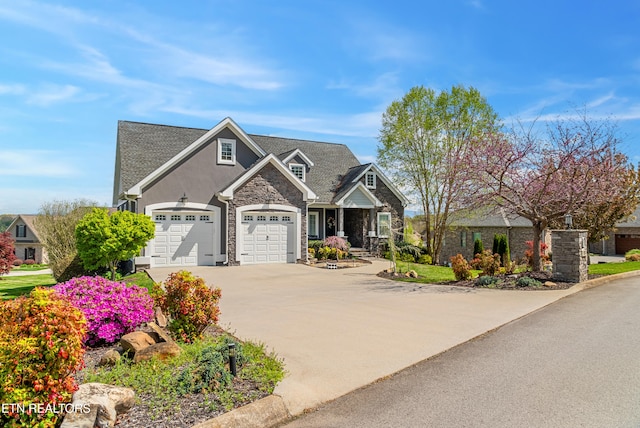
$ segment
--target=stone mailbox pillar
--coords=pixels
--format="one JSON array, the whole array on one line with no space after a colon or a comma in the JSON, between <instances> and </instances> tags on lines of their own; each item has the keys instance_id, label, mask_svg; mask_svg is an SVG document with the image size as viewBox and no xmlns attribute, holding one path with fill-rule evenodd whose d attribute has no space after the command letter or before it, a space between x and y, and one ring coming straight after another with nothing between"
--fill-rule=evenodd
<instances>
[{"instance_id":1,"label":"stone mailbox pillar","mask_svg":"<svg viewBox=\"0 0 640 428\"><path fill-rule=\"evenodd\" d=\"M588 280L588 255L587 234L587 230L573 230L552 230L552 237L553 277L557 280L572 282L582 282Z\"/></svg>"}]
</instances>

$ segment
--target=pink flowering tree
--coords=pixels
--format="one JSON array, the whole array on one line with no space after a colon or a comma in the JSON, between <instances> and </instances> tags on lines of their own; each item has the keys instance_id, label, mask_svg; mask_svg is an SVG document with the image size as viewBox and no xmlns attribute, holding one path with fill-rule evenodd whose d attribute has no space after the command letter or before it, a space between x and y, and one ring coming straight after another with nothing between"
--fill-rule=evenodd
<instances>
[{"instance_id":1,"label":"pink flowering tree","mask_svg":"<svg viewBox=\"0 0 640 428\"><path fill-rule=\"evenodd\" d=\"M540 240L543 230L561 219L568 213L574 216L584 215L594 208L608 203L612 194L618 194L627 190L629 171L633 170L626 156L617 151L618 140L615 133L615 128L611 122L590 120L584 113L575 117L559 120L551 125L540 135L533 132L533 126L527 129L523 127L504 133L499 133L483 136L484 149L475 153L469 161L476 174L481 191L481 201L502 207L509 213L516 214L530 220L533 226L533 271L541 270Z\"/></svg>"}]
</instances>

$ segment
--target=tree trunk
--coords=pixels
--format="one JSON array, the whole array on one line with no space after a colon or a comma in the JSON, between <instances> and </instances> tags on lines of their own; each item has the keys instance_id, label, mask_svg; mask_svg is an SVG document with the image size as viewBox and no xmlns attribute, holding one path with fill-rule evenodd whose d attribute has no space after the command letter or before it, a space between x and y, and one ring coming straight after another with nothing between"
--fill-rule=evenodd
<instances>
[{"instance_id":1,"label":"tree trunk","mask_svg":"<svg viewBox=\"0 0 640 428\"><path fill-rule=\"evenodd\" d=\"M538 220L536 221L532 221L534 237L533 235L533 256L532 271L537 272L542 271L543 263L542 265L540 249L541 240L540 238L544 229L546 228L546 222Z\"/></svg>"}]
</instances>

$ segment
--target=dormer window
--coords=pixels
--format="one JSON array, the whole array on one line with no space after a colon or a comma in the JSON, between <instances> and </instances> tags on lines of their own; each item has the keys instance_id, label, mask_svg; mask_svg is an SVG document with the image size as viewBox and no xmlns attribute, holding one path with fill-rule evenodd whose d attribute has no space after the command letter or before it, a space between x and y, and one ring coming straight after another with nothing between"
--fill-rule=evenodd
<instances>
[{"instance_id":1,"label":"dormer window","mask_svg":"<svg viewBox=\"0 0 640 428\"><path fill-rule=\"evenodd\" d=\"M236 140L232 139L219 138L218 142L217 163L220 164L235 165L236 161Z\"/></svg>"},{"instance_id":2,"label":"dormer window","mask_svg":"<svg viewBox=\"0 0 640 428\"><path fill-rule=\"evenodd\" d=\"M295 164L291 163L293 164L289 164L289 168L295 176L299 178L300 180L304 182L305 180L305 166L301 164Z\"/></svg>"},{"instance_id":3,"label":"dormer window","mask_svg":"<svg viewBox=\"0 0 640 428\"><path fill-rule=\"evenodd\" d=\"M376 176L374 172L367 172L365 176L365 184L367 188L371 189L375 189L376 187Z\"/></svg>"}]
</instances>

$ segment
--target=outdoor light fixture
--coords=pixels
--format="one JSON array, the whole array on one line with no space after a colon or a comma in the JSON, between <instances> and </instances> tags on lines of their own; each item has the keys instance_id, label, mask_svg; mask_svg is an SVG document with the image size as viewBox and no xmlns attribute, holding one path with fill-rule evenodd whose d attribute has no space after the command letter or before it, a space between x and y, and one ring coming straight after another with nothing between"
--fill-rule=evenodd
<instances>
[{"instance_id":1,"label":"outdoor light fixture","mask_svg":"<svg viewBox=\"0 0 640 428\"><path fill-rule=\"evenodd\" d=\"M565 223L566 229L571 229L572 227L572 216L570 213L566 213L564 217L564 221Z\"/></svg>"},{"instance_id":2,"label":"outdoor light fixture","mask_svg":"<svg viewBox=\"0 0 640 428\"><path fill-rule=\"evenodd\" d=\"M229 363L231 374L235 377L237 373L236 360L236 352L235 343L231 342L232 343L228 343L229 357Z\"/></svg>"},{"instance_id":3,"label":"outdoor light fixture","mask_svg":"<svg viewBox=\"0 0 640 428\"><path fill-rule=\"evenodd\" d=\"M184 193L182 197L179 198L179 202L185 204L188 202L188 196L187 198L186 193Z\"/></svg>"}]
</instances>

